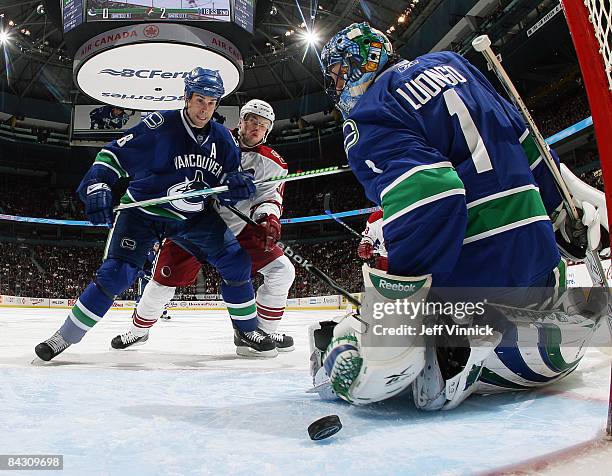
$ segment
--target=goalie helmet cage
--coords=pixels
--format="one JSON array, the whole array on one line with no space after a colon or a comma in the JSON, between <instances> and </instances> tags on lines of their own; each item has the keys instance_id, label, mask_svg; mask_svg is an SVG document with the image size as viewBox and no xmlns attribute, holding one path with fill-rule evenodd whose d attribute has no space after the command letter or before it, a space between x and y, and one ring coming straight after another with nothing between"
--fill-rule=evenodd
<instances>
[{"instance_id":1,"label":"goalie helmet cage","mask_svg":"<svg viewBox=\"0 0 612 476\"><path fill-rule=\"evenodd\" d=\"M612 152L612 47L611 43L612 33L612 9L610 0L562 0L565 14L577 55L587 93L594 126L608 207L608 222L612 224ZM608 438L612 437L612 370L611 372L610 393L607 425L606 430Z\"/></svg>"}]
</instances>

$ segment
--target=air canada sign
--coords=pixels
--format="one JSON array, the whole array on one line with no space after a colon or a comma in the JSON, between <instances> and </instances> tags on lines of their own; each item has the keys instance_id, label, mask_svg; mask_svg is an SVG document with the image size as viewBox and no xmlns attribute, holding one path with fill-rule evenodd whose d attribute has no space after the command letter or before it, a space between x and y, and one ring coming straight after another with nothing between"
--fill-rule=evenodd
<instances>
[{"instance_id":1,"label":"air canada sign","mask_svg":"<svg viewBox=\"0 0 612 476\"><path fill-rule=\"evenodd\" d=\"M184 78L192 69L198 66L219 71L223 79L226 95L232 94L239 86L243 75L242 57L237 47L228 40L214 33L180 24L137 24L110 30L92 38L79 48L73 66L75 82L84 93L101 102L128 109L149 110L179 109L183 106Z\"/></svg>"}]
</instances>

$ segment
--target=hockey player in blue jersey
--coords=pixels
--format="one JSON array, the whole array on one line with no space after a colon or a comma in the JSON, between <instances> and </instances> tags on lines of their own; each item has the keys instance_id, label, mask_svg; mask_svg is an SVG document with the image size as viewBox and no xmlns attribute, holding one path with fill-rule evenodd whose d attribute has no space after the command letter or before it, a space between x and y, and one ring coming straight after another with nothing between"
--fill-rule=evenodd
<instances>
[{"instance_id":1,"label":"hockey player in blue jersey","mask_svg":"<svg viewBox=\"0 0 612 476\"><path fill-rule=\"evenodd\" d=\"M353 24L336 34L323 48L321 58L329 86L327 90L344 116L344 147L350 165L369 199L383 208L383 233L388 253L388 272L363 267L366 290L363 297L360 320L350 315L337 325L322 326L311 331L315 385L328 377L335 393L348 401L361 404L393 397L412 384L416 406L426 409L453 408L477 388L478 380L506 381L509 388L526 388L554 381L573 370L582 355L575 355L571 365L554 366L548 361L526 361L516 352L493 352L493 348L516 348L516 328L469 340L457 366L451 370L437 360L440 350L422 335L377 339L372 313L382 305L405 299L416 302L425 300L431 286L442 287L528 289L563 287L564 270L551 218L559 232L560 247L583 255L587 245L594 249L599 245L599 215L591 203L577 203L584 210L581 223L568 219L551 173L538 153L535 143L517 109L497 93L483 75L463 57L450 52L430 53L408 61L395 56L386 36L366 23ZM505 378L490 378L496 372L482 373L489 360L503 370ZM396 307L389 307L385 323L402 322ZM525 306L528 293L520 293L512 305ZM410 323L416 330L423 321L422 314ZM591 327L585 326L585 341L592 335ZM334 337L328 348L319 345ZM533 367L544 368L543 376ZM364 318L370 325L362 328Z\"/></svg>"},{"instance_id":2,"label":"hockey player in blue jersey","mask_svg":"<svg viewBox=\"0 0 612 476\"><path fill-rule=\"evenodd\" d=\"M138 274L138 290L136 302L137 304L141 298L145 288L148 283L152 278L152 271L154 263L160 247L159 242L155 242L152 248L148 252L146 256L143 268Z\"/></svg>"},{"instance_id":3,"label":"hockey player in blue jersey","mask_svg":"<svg viewBox=\"0 0 612 476\"><path fill-rule=\"evenodd\" d=\"M221 293L226 303L237 337L258 351L275 350L274 341L257 330L257 316L253 288L250 277L251 260L207 199L202 197L174 201L161 205L127 209L113 215L111 186L121 178L128 177L132 180L121 202L126 203L168 196L190 190L227 185L229 190L216 196L221 204L234 204L255 194L252 174L240 170L240 148L226 128L210 120L224 92L222 79L218 71L196 68L185 79L185 109L178 111L154 112L120 138L110 143L98 153L94 163L81 182L78 192L85 205L87 218L94 224L106 223L111 228L105 249L104 260L93 281L81 295L62 326L51 338L35 347L36 354L43 360L50 360L83 337L106 313L117 296L131 285L144 264L147 253L155 242L167 237L200 260L207 261L216 267L222 278Z\"/></svg>"},{"instance_id":4,"label":"hockey player in blue jersey","mask_svg":"<svg viewBox=\"0 0 612 476\"><path fill-rule=\"evenodd\" d=\"M105 105L95 109L90 112L90 129L95 130L114 130L121 129L126 125L129 120L130 116L135 115L133 110L131 114L127 114L123 108L109 105Z\"/></svg>"}]
</instances>

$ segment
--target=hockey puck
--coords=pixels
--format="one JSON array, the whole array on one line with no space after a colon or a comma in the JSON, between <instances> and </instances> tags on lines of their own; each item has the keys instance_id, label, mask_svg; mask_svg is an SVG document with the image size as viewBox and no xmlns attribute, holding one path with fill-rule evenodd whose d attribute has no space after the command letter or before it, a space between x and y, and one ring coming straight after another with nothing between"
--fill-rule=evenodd
<instances>
[{"instance_id":1,"label":"hockey puck","mask_svg":"<svg viewBox=\"0 0 612 476\"><path fill-rule=\"evenodd\" d=\"M309 425L308 432L311 439L315 441L325 439L335 434L342 429L342 423L337 415L329 415L315 421Z\"/></svg>"}]
</instances>

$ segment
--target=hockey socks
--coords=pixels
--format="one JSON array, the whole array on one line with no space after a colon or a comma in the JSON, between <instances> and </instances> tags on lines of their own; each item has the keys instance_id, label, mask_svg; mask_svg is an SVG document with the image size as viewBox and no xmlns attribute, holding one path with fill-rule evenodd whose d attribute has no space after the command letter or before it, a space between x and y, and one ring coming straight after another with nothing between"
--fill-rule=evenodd
<instances>
[{"instance_id":1,"label":"hockey socks","mask_svg":"<svg viewBox=\"0 0 612 476\"><path fill-rule=\"evenodd\" d=\"M151 327L157 322L158 318L152 319L146 319L138 315L137 310L135 310L132 316L132 324L130 328L131 332L135 335L140 337L146 335Z\"/></svg>"},{"instance_id":2,"label":"hockey socks","mask_svg":"<svg viewBox=\"0 0 612 476\"><path fill-rule=\"evenodd\" d=\"M276 331L279 323L284 313L285 307L277 307L267 306L258 301L257 304L257 312L259 327L267 333L271 333Z\"/></svg>"},{"instance_id":3,"label":"hockey socks","mask_svg":"<svg viewBox=\"0 0 612 476\"><path fill-rule=\"evenodd\" d=\"M65 340L71 344L78 343L83 337L106 313L112 307L113 299L101 291L95 283L90 283L74 305L64 323L59 331Z\"/></svg>"},{"instance_id":4,"label":"hockey socks","mask_svg":"<svg viewBox=\"0 0 612 476\"><path fill-rule=\"evenodd\" d=\"M160 284L153 279L148 284L145 288L137 307L132 317L132 325L130 329L136 336L144 336L152 326L156 323L159 318L165 311L165 305L173 298L175 291L175 287L168 286Z\"/></svg>"},{"instance_id":5,"label":"hockey socks","mask_svg":"<svg viewBox=\"0 0 612 476\"><path fill-rule=\"evenodd\" d=\"M257 315L254 293L251 281L250 280L244 283L234 283L230 284L223 282L221 286L221 293L226 304L233 326L243 332L250 332L256 330L258 326Z\"/></svg>"}]
</instances>

